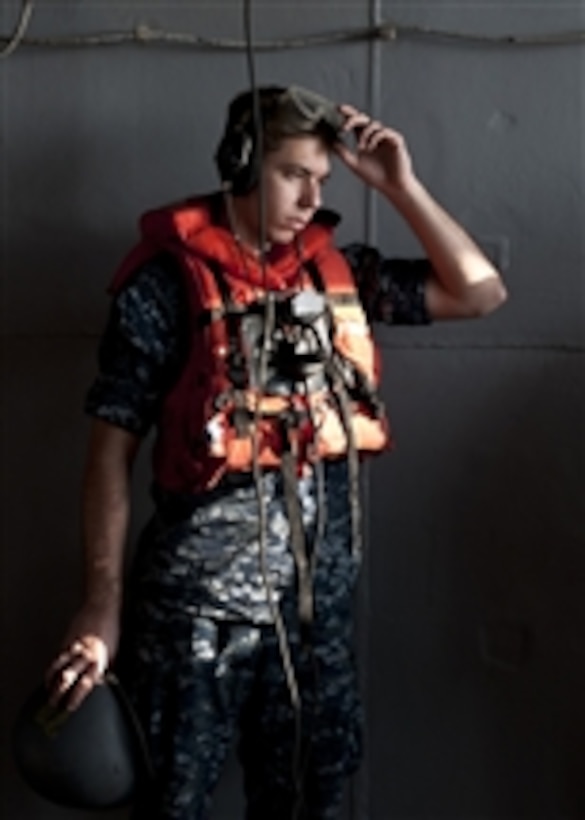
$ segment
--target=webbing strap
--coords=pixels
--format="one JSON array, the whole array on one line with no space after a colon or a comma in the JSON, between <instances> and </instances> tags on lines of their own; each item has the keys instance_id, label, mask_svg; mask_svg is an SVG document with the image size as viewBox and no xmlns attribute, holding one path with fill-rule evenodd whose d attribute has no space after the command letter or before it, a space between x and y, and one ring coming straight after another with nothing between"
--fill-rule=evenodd
<instances>
[{"instance_id":1,"label":"webbing strap","mask_svg":"<svg viewBox=\"0 0 585 820\"><path fill-rule=\"evenodd\" d=\"M303 266L309 276L316 291L326 294L329 303L338 304L360 304L360 300L356 293L352 292L336 293L331 293L327 291L325 281L317 264L313 259L307 259L303 261Z\"/></svg>"},{"instance_id":2,"label":"webbing strap","mask_svg":"<svg viewBox=\"0 0 585 820\"><path fill-rule=\"evenodd\" d=\"M224 305L224 316L228 337L228 355L229 377L235 388L241 390L247 386L247 368L245 358L240 341L240 325L242 312L233 300L230 288L226 280L220 263L212 257L205 260L214 278Z\"/></svg>"},{"instance_id":3,"label":"webbing strap","mask_svg":"<svg viewBox=\"0 0 585 820\"><path fill-rule=\"evenodd\" d=\"M250 414L246 406L244 391L248 384L247 364L240 340L241 311L233 300L230 288L226 280L220 262L210 257L206 261L215 280L218 290L223 302L223 314L228 336L228 360L229 378L233 385L232 393L234 402L233 419L237 437L246 438L250 431Z\"/></svg>"},{"instance_id":4,"label":"webbing strap","mask_svg":"<svg viewBox=\"0 0 585 820\"><path fill-rule=\"evenodd\" d=\"M284 496L289 520L291 544L297 570L298 586L298 611L301 629L301 633L307 630L313 622L314 606L312 582L312 575L307 554L305 535L300 504L297 492L297 467L295 455L288 445L281 458L281 471L283 479Z\"/></svg>"},{"instance_id":5,"label":"webbing strap","mask_svg":"<svg viewBox=\"0 0 585 820\"><path fill-rule=\"evenodd\" d=\"M308 272L314 287L318 292L323 293L326 291L324 280L318 267L312 258L303 261L303 266L307 272Z\"/></svg>"},{"instance_id":6,"label":"webbing strap","mask_svg":"<svg viewBox=\"0 0 585 820\"><path fill-rule=\"evenodd\" d=\"M328 371L332 393L338 406L341 419L347 439L348 447L347 457L348 463L348 499L351 513L352 553L356 558L360 556L362 550L361 527L361 520L359 474L359 458L351 421L352 415L352 409L347 389L332 359L329 364Z\"/></svg>"}]
</instances>

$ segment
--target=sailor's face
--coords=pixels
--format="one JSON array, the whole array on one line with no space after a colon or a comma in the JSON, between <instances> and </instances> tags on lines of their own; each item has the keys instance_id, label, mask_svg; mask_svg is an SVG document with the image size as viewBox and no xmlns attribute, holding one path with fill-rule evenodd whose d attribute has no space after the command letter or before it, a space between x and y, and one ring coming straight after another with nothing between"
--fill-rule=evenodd
<instances>
[{"instance_id":1,"label":"sailor's face","mask_svg":"<svg viewBox=\"0 0 585 820\"><path fill-rule=\"evenodd\" d=\"M317 136L309 135L285 138L278 149L267 154L263 160L261 176L265 201L266 238L269 242L283 244L291 242L296 234L306 226L322 203L322 188L331 171L329 151L322 139ZM258 186L250 195L250 215L258 214L260 190ZM258 235L259 218L256 217L254 227Z\"/></svg>"}]
</instances>

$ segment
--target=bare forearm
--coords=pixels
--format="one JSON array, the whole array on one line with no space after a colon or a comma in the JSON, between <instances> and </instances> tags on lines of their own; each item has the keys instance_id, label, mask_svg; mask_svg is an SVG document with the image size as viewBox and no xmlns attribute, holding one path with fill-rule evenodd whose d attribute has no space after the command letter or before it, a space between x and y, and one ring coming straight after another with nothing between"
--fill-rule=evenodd
<instances>
[{"instance_id":1,"label":"bare forearm","mask_svg":"<svg viewBox=\"0 0 585 820\"><path fill-rule=\"evenodd\" d=\"M133 462L139 445L139 439L126 431L101 421L95 421L92 427L83 485L83 532L85 552L85 592L83 604L74 617L66 633L62 650L49 667L46 675L51 701L54 705L67 695L67 709L75 709L101 678L116 654L119 639L124 550L130 512L130 482Z\"/></svg>"},{"instance_id":2,"label":"bare forearm","mask_svg":"<svg viewBox=\"0 0 585 820\"><path fill-rule=\"evenodd\" d=\"M440 292L431 286L430 290L431 310L435 301L437 308L436 313L444 312L464 316L481 315L492 311L505 301L506 291L499 274L477 245L459 224L442 208L417 179L413 179L407 188L399 191L389 190L386 195L408 224L421 243L431 263Z\"/></svg>"},{"instance_id":3,"label":"bare forearm","mask_svg":"<svg viewBox=\"0 0 585 820\"><path fill-rule=\"evenodd\" d=\"M356 150L351 150L342 139L336 145L336 153L349 168L366 183L384 195L402 216L421 243L431 264L434 275L428 279L425 293L428 312L434 318L452 318L480 316L495 310L506 298L506 291L497 271L469 236L434 199L418 179L413 169L411 158L402 135L349 105L343 104L339 109L346 118L343 128L346 133L353 132L356 139Z\"/></svg>"},{"instance_id":4,"label":"bare forearm","mask_svg":"<svg viewBox=\"0 0 585 820\"><path fill-rule=\"evenodd\" d=\"M98 421L93 428L84 480L82 516L85 557L85 604L118 611L120 607L125 545L130 514L130 484L132 465L138 445L137 440L129 434Z\"/></svg>"}]
</instances>

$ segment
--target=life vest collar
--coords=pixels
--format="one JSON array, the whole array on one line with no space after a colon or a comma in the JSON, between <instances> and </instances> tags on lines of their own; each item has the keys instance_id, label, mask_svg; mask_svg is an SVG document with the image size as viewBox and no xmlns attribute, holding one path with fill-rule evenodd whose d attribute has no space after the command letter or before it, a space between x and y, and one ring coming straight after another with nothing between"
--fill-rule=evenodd
<instances>
[{"instance_id":1,"label":"life vest collar","mask_svg":"<svg viewBox=\"0 0 585 820\"><path fill-rule=\"evenodd\" d=\"M225 273L256 287L278 290L291 286L304 262L317 256L329 246L333 230L340 220L335 212L324 209L317 211L308 226L298 234L295 243L283 245L274 244L266 256L265 265L254 255L238 243L225 219L222 193L209 197L193 198L145 213L140 220L143 246L168 250L175 253L193 255L201 259L212 259L220 264Z\"/></svg>"}]
</instances>

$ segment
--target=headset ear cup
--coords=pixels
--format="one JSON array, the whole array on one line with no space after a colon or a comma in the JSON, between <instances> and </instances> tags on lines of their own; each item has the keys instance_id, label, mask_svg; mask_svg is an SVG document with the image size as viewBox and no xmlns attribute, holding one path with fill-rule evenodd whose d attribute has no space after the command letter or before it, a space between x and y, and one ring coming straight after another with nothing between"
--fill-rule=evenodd
<instances>
[{"instance_id":1,"label":"headset ear cup","mask_svg":"<svg viewBox=\"0 0 585 820\"><path fill-rule=\"evenodd\" d=\"M250 134L246 133L243 135L242 152L243 159L240 171L235 181L234 189L234 193L245 194L250 192L258 184L258 157L256 147L256 142Z\"/></svg>"},{"instance_id":2,"label":"headset ear cup","mask_svg":"<svg viewBox=\"0 0 585 820\"><path fill-rule=\"evenodd\" d=\"M253 188L256 182L256 162L252 136L245 129L233 129L225 134L218 147L215 159L222 182L230 182L233 193L238 194L244 194Z\"/></svg>"}]
</instances>

